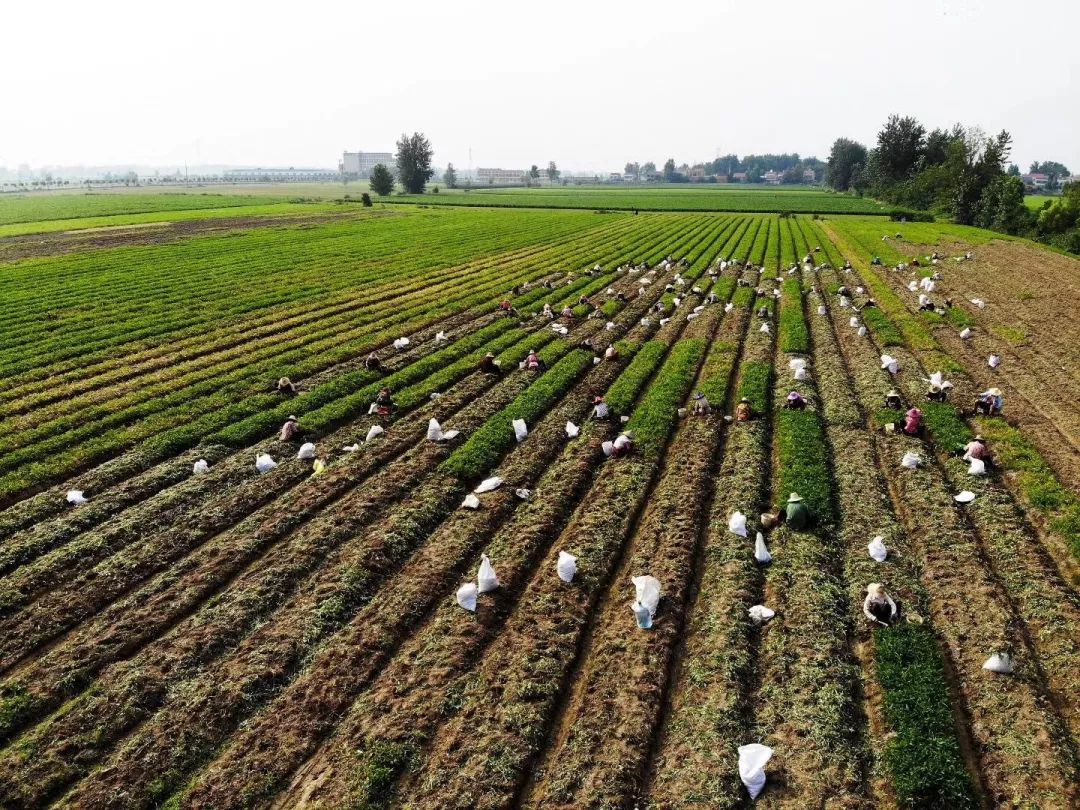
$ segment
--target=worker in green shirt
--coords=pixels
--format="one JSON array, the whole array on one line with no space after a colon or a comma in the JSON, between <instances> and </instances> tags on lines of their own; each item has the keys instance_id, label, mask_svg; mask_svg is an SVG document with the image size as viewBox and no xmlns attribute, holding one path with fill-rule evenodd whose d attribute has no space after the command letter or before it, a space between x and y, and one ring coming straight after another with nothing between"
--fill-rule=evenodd
<instances>
[{"instance_id":1,"label":"worker in green shirt","mask_svg":"<svg viewBox=\"0 0 1080 810\"><path fill-rule=\"evenodd\" d=\"M789 496L787 503L775 516L766 516L768 520L763 519L766 528L771 528L786 522L793 531L804 531L812 523L812 515L799 493L793 492Z\"/></svg>"}]
</instances>

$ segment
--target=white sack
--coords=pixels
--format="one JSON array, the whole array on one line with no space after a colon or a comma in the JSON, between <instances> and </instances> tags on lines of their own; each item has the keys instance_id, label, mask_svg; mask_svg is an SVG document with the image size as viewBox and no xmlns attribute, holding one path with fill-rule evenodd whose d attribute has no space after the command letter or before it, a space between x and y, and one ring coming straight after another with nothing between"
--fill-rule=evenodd
<instances>
[{"instance_id":1,"label":"white sack","mask_svg":"<svg viewBox=\"0 0 1080 810\"><path fill-rule=\"evenodd\" d=\"M775 611L762 605L755 605L749 609L748 613L752 621L756 624L762 624L775 616Z\"/></svg>"},{"instance_id":2,"label":"white sack","mask_svg":"<svg viewBox=\"0 0 1080 810\"><path fill-rule=\"evenodd\" d=\"M495 589L499 586L498 578L488 556L482 553L481 563L478 571L477 584L479 593L485 593Z\"/></svg>"},{"instance_id":3,"label":"white sack","mask_svg":"<svg viewBox=\"0 0 1080 810\"><path fill-rule=\"evenodd\" d=\"M729 518L728 528L730 532L742 537L747 537L747 520L745 515L739 511L735 511Z\"/></svg>"},{"instance_id":4,"label":"white sack","mask_svg":"<svg viewBox=\"0 0 1080 810\"><path fill-rule=\"evenodd\" d=\"M975 458L971 458L968 473L974 476L981 476L986 474L986 468L983 460Z\"/></svg>"},{"instance_id":5,"label":"white sack","mask_svg":"<svg viewBox=\"0 0 1080 810\"><path fill-rule=\"evenodd\" d=\"M611 457L613 450L613 442L609 440L604 440L601 445L602 450L606 456Z\"/></svg>"},{"instance_id":6,"label":"white sack","mask_svg":"<svg viewBox=\"0 0 1080 810\"><path fill-rule=\"evenodd\" d=\"M976 306L981 309L985 308L985 302L981 299L977 298L974 298L969 301Z\"/></svg>"},{"instance_id":7,"label":"white sack","mask_svg":"<svg viewBox=\"0 0 1080 810\"><path fill-rule=\"evenodd\" d=\"M615 327L615 323L611 321L608 321L605 326L606 330L610 331L614 329Z\"/></svg>"},{"instance_id":8,"label":"white sack","mask_svg":"<svg viewBox=\"0 0 1080 810\"><path fill-rule=\"evenodd\" d=\"M384 433L384 428L380 425L374 425L368 431L365 438L365 442L369 442L376 437Z\"/></svg>"},{"instance_id":9,"label":"white sack","mask_svg":"<svg viewBox=\"0 0 1080 810\"><path fill-rule=\"evenodd\" d=\"M859 320L857 316L852 316L849 320L849 326L852 328L857 328L859 325Z\"/></svg>"},{"instance_id":10,"label":"white sack","mask_svg":"<svg viewBox=\"0 0 1080 810\"><path fill-rule=\"evenodd\" d=\"M696 313L692 313L687 315L687 320L688 322L693 320L700 316Z\"/></svg>"},{"instance_id":11,"label":"white sack","mask_svg":"<svg viewBox=\"0 0 1080 810\"><path fill-rule=\"evenodd\" d=\"M918 454L909 451L904 454L900 465L909 469L917 469L921 463L921 459Z\"/></svg>"},{"instance_id":12,"label":"white sack","mask_svg":"<svg viewBox=\"0 0 1080 810\"><path fill-rule=\"evenodd\" d=\"M277 464L268 453L257 454L255 463L257 470L261 473L266 473L275 468Z\"/></svg>"},{"instance_id":13,"label":"white sack","mask_svg":"<svg viewBox=\"0 0 1080 810\"><path fill-rule=\"evenodd\" d=\"M1010 654L1002 652L994 654L984 662L982 669L999 674L1013 674L1015 667Z\"/></svg>"},{"instance_id":14,"label":"white sack","mask_svg":"<svg viewBox=\"0 0 1080 810\"><path fill-rule=\"evenodd\" d=\"M358 451L360 447L359 443L355 443L351 445L346 445L341 448L345 452L354 453Z\"/></svg>"},{"instance_id":15,"label":"white sack","mask_svg":"<svg viewBox=\"0 0 1080 810\"><path fill-rule=\"evenodd\" d=\"M520 443L522 441L528 436L528 430L525 421L522 419L512 419L512 425L515 435L516 441Z\"/></svg>"},{"instance_id":16,"label":"white sack","mask_svg":"<svg viewBox=\"0 0 1080 810\"><path fill-rule=\"evenodd\" d=\"M968 339L972 336L972 332L970 328L965 327L959 334L961 339Z\"/></svg>"},{"instance_id":17,"label":"white sack","mask_svg":"<svg viewBox=\"0 0 1080 810\"><path fill-rule=\"evenodd\" d=\"M519 488L515 490L516 496L522 500L528 500L531 496L531 490L524 488Z\"/></svg>"},{"instance_id":18,"label":"white sack","mask_svg":"<svg viewBox=\"0 0 1080 810\"><path fill-rule=\"evenodd\" d=\"M747 788L751 799L756 799L763 789L766 781L765 767L773 754L773 749L757 743L739 746L738 750L739 758L738 767L741 780Z\"/></svg>"},{"instance_id":19,"label":"white sack","mask_svg":"<svg viewBox=\"0 0 1080 810\"><path fill-rule=\"evenodd\" d=\"M911 280L907 286L910 292L916 292L918 288L918 284L915 280Z\"/></svg>"},{"instance_id":20,"label":"white sack","mask_svg":"<svg viewBox=\"0 0 1080 810\"><path fill-rule=\"evenodd\" d=\"M593 363L594 365L598 365L602 362L600 357L595 357L594 355L593 359Z\"/></svg>"},{"instance_id":21,"label":"white sack","mask_svg":"<svg viewBox=\"0 0 1080 810\"><path fill-rule=\"evenodd\" d=\"M809 379L809 373L805 367L797 368L794 374L794 379L797 381L804 381Z\"/></svg>"},{"instance_id":22,"label":"white sack","mask_svg":"<svg viewBox=\"0 0 1080 810\"><path fill-rule=\"evenodd\" d=\"M868 545L868 552L871 558L880 563L885 562L887 557L888 551L881 536L876 536Z\"/></svg>"},{"instance_id":23,"label":"white sack","mask_svg":"<svg viewBox=\"0 0 1080 810\"><path fill-rule=\"evenodd\" d=\"M772 561L772 555L768 550L762 533L757 531L755 542L754 558L759 563L766 564Z\"/></svg>"},{"instance_id":24,"label":"white sack","mask_svg":"<svg viewBox=\"0 0 1080 810\"><path fill-rule=\"evenodd\" d=\"M410 344L410 339L403 337L397 339L393 341L394 348L399 350L404 348Z\"/></svg>"},{"instance_id":25,"label":"white sack","mask_svg":"<svg viewBox=\"0 0 1080 810\"><path fill-rule=\"evenodd\" d=\"M1000 365L1001 361L1000 356L995 354L991 354L988 358L988 367L996 369Z\"/></svg>"},{"instance_id":26,"label":"white sack","mask_svg":"<svg viewBox=\"0 0 1080 810\"><path fill-rule=\"evenodd\" d=\"M807 365L807 361L803 358L791 358L788 363L789 369L794 371L803 368Z\"/></svg>"},{"instance_id":27,"label":"white sack","mask_svg":"<svg viewBox=\"0 0 1080 810\"><path fill-rule=\"evenodd\" d=\"M638 602L634 602L631 606L633 612L639 628L644 629L650 629L652 625L652 615L648 608Z\"/></svg>"},{"instance_id":28,"label":"white sack","mask_svg":"<svg viewBox=\"0 0 1080 810\"><path fill-rule=\"evenodd\" d=\"M72 490L67 492L66 499L68 503L74 506L78 506L87 502L88 500L84 495L83 491L79 490Z\"/></svg>"},{"instance_id":29,"label":"white sack","mask_svg":"<svg viewBox=\"0 0 1080 810\"><path fill-rule=\"evenodd\" d=\"M817 308L817 314L823 316L827 314L827 309L825 305L819 305Z\"/></svg>"},{"instance_id":30,"label":"white sack","mask_svg":"<svg viewBox=\"0 0 1080 810\"><path fill-rule=\"evenodd\" d=\"M302 444L297 453L297 459L304 460L311 460L315 458L315 446L312 442L307 442Z\"/></svg>"},{"instance_id":31,"label":"white sack","mask_svg":"<svg viewBox=\"0 0 1080 810\"><path fill-rule=\"evenodd\" d=\"M725 304L724 311L725 313L729 313L734 309L734 305L730 302L729 302Z\"/></svg>"},{"instance_id":32,"label":"white sack","mask_svg":"<svg viewBox=\"0 0 1080 810\"><path fill-rule=\"evenodd\" d=\"M864 337L867 333L867 330L865 326L860 326L857 331L857 335L860 337Z\"/></svg>"},{"instance_id":33,"label":"white sack","mask_svg":"<svg viewBox=\"0 0 1080 810\"><path fill-rule=\"evenodd\" d=\"M434 338L436 342L444 342L448 340L448 339L444 331L439 331Z\"/></svg>"},{"instance_id":34,"label":"white sack","mask_svg":"<svg viewBox=\"0 0 1080 810\"><path fill-rule=\"evenodd\" d=\"M959 503L964 504L972 502L976 497L974 493L968 490L964 490L954 496L954 500Z\"/></svg>"},{"instance_id":35,"label":"white sack","mask_svg":"<svg viewBox=\"0 0 1080 810\"><path fill-rule=\"evenodd\" d=\"M576 557L564 551L560 551L558 557L556 568L557 576L564 582L571 583L577 571Z\"/></svg>"},{"instance_id":36,"label":"white sack","mask_svg":"<svg viewBox=\"0 0 1080 810\"><path fill-rule=\"evenodd\" d=\"M456 592L456 601L459 606L471 612L475 612L477 601L477 587L475 583L469 582L462 585Z\"/></svg>"},{"instance_id":37,"label":"white sack","mask_svg":"<svg viewBox=\"0 0 1080 810\"><path fill-rule=\"evenodd\" d=\"M648 575L632 577L632 582L636 590L636 602L648 609L651 618L655 615L660 598L661 590L661 583L655 578Z\"/></svg>"},{"instance_id":38,"label":"white sack","mask_svg":"<svg viewBox=\"0 0 1080 810\"><path fill-rule=\"evenodd\" d=\"M767 322L762 324L759 331L766 334L770 333L770 327Z\"/></svg>"},{"instance_id":39,"label":"white sack","mask_svg":"<svg viewBox=\"0 0 1080 810\"><path fill-rule=\"evenodd\" d=\"M479 508L480 504L479 498L474 494L468 494L463 501L461 506L464 508L475 509Z\"/></svg>"},{"instance_id":40,"label":"white sack","mask_svg":"<svg viewBox=\"0 0 1080 810\"><path fill-rule=\"evenodd\" d=\"M485 479L474 489L474 493L479 494L491 491L497 488L503 483L503 479L501 477L496 476Z\"/></svg>"},{"instance_id":41,"label":"white sack","mask_svg":"<svg viewBox=\"0 0 1080 810\"><path fill-rule=\"evenodd\" d=\"M662 326L666 325L672 319L668 318L661 318L658 325Z\"/></svg>"},{"instance_id":42,"label":"white sack","mask_svg":"<svg viewBox=\"0 0 1080 810\"><path fill-rule=\"evenodd\" d=\"M580 433L580 428L571 421L567 421L565 428L565 432L569 438L573 438L577 437Z\"/></svg>"},{"instance_id":43,"label":"white sack","mask_svg":"<svg viewBox=\"0 0 1080 810\"><path fill-rule=\"evenodd\" d=\"M197 475L206 473L209 468L208 462L204 459L198 459L193 466L193 473Z\"/></svg>"},{"instance_id":44,"label":"white sack","mask_svg":"<svg viewBox=\"0 0 1080 810\"><path fill-rule=\"evenodd\" d=\"M704 310L705 306L703 305L699 305L693 309L693 312L699 314Z\"/></svg>"}]
</instances>

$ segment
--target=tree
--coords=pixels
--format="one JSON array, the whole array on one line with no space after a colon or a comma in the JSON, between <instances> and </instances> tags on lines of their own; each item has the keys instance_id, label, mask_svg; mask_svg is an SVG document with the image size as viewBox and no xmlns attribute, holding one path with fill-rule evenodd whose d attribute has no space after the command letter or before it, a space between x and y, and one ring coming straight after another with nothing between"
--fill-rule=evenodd
<instances>
[{"instance_id":1,"label":"tree","mask_svg":"<svg viewBox=\"0 0 1080 810\"><path fill-rule=\"evenodd\" d=\"M673 158L669 158L664 164L663 169L663 178L665 182L674 182L676 175L675 163Z\"/></svg>"},{"instance_id":2,"label":"tree","mask_svg":"<svg viewBox=\"0 0 1080 810\"><path fill-rule=\"evenodd\" d=\"M878 134L877 141L875 171L879 183L890 185L903 181L912 175L917 168L924 151L926 141L924 127L912 116L901 117L894 114L889 117L884 127Z\"/></svg>"},{"instance_id":3,"label":"tree","mask_svg":"<svg viewBox=\"0 0 1080 810\"><path fill-rule=\"evenodd\" d=\"M979 200L975 217L975 224L981 227L1015 235L1027 231L1032 224L1035 215L1024 205L1024 186L1019 177L1000 174L987 186Z\"/></svg>"},{"instance_id":4,"label":"tree","mask_svg":"<svg viewBox=\"0 0 1080 810\"><path fill-rule=\"evenodd\" d=\"M550 161L546 170L546 174L551 183L555 183L560 175L560 173L554 161Z\"/></svg>"},{"instance_id":5,"label":"tree","mask_svg":"<svg viewBox=\"0 0 1080 810\"><path fill-rule=\"evenodd\" d=\"M529 177L533 180L539 179L540 173L537 165L533 164L530 169L528 173Z\"/></svg>"},{"instance_id":6,"label":"tree","mask_svg":"<svg viewBox=\"0 0 1080 810\"><path fill-rule=\"evenodd\" d=\"M1010 163L1007 173L1010 176L1019 177L1021 173L1018 165L1014 163Z\"/></svg>"},{"instance_id":7,"label":"tree","mask_svg":"<svg viewBox=\"0 0 1080 810\"><path fill-rule=\"evenodd\" d=\"M862 171L868 161L868 154L865 146L853 140L842 137L834 141L826 166L825 179L826 184L838 191L846 191L856 185L855 181Z\"/></svg>"},{"instance_id":8,"label":"tree","mask_svg":"<svg viewBox=\"0 0 1080 810\"><path fill-rule=\"evenodd\" d=\"M654 162L649 161L641 165L641 173L646 176L656 173L656 166Z\"/></svg>"},{"instance_id":9,"label":"tree","mask_svg":"<svg viewBox=\"0 0 1080 810\"><path fill-rule=\"evenodd\" d=\"M443 180L447 187L452 189L457 187L457 175L452 163L449 163L443 175Z\"/></svg>"},{"instance_id":10,"label":"tree","mask_svg":"<svg viewBox=\"0 0 1080 810\"><path fill-rule=\"evenodd\" d=\"M624 168L624 174L632 175L635 181L640 179L641 173L641 168L637 162L627 162Z\"/></svg>"},{"instance_id":11,"label":"tree","mask_svg":"<svg viewBox=\"0 0 1080 810\"><path fill-rule=\"evenodd\" d=\"M412 136L403 134L396 145L397 151L395 156L397 167L397 176L406 192L413 194L423 193L426 183L434 174L431 164L433 151L429 141L422 133L414 132Z\"/></svg>"},{"instance_id":12,"label":"tree","mask_svg":"<svg viewBox=\"0 0 1080 810\"><path fill-rule=\"evenodd\" d=\"M370 188L380 196L386 196L392 193L394 186L394 179L393 175L387 166L380 163L373 167L370 179Z\"/></svg>"}]
</instances>

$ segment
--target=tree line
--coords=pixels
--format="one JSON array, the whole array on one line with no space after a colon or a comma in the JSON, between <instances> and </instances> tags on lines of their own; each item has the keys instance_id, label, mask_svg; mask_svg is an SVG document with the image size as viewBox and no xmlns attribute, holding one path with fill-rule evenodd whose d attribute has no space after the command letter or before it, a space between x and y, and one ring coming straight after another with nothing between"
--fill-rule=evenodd
<instances>
[{"instance_id":1,"label":"tree line","mask_svg":"<svg viewBox=\"0 0 1080 810\"><path fill-rule=\"evenodd\" d=\"M955 126L929 130L913 116L891 115L878 133L875 145L870 148L846 136L835 139L826 164L825 183L835 190L866 195L907 208L944 216L962 224L973 225L1009 234L1031 236L1080 253L1080 190L1066 187L1067 193L1057 200L1048 201L1040 212L1031 211L1024 203L1024 185L1017 166L1009 163L1013 138L1005 129L991 137L976 127ZM1068 176L1068 170L1058 162L1033 163L1032 172L1041 169L1057 181Z\"/></svg>"}]
</instances>

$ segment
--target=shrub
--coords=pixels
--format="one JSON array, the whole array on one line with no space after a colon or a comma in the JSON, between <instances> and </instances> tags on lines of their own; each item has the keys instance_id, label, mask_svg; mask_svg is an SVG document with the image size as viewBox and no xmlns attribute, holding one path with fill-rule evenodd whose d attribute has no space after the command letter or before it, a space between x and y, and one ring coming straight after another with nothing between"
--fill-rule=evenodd
<instances>
[{"instance_id":1,"label":"shrub","mask_svg":"<svg viewBox=\"0 0 1080 810\"><path fill-rule=\"evenodd\" d=\"M361 200L363 207L372 207L373 203L370 195L367 191L361 194Z\"/></svg>"}]
</instances>

